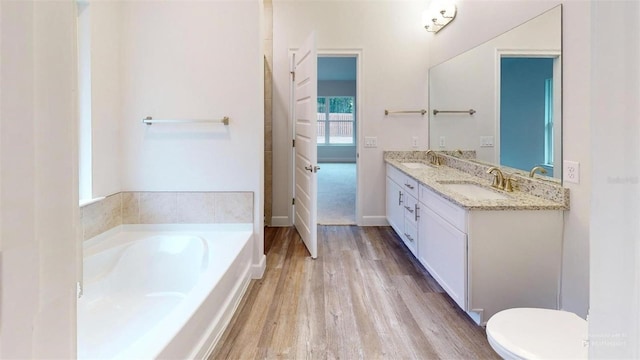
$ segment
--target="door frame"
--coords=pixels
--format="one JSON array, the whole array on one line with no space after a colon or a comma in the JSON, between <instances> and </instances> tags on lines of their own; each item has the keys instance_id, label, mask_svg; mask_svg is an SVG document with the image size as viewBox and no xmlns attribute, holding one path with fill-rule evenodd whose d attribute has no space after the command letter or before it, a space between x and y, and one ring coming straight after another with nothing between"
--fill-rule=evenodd
<instances>
[{"instance_id":1,"label":"door frame","mask_svg":"<svg viewBox=\"0 0 640 360\"><path fill-rule=\"evenodd\" d=\"M362 62L363 56L363 48L317 48L317 57L356 57L356 113L355 115L356 127L356 214L355 212L356 225L362 226L362 201L363 177L361 176L361 163L360 155L362 152L362 138L363 118L361 117L363 106L362 86L363 70ZM292 141L295 137L295 120L293 116L294 96L292 82L290 80L289 95L289 108L288 131ZM289 192L292 199L295 197L295 175L294 160L295 152L290 147L288 172L289 170ZM299 48L290 48L288 51L289 69L293 69L293 55ZM291 225L293 224L295 215L293 203L288 212Z\"/></svg>"},{"instance_id":2,"label":"door frame","mask_svg":"<svg viewBox=\"0 0 640 360\"><path fill-rule=\"evenodd\" d=\"M506 57L543 58L552 58L553 62L554 114L554 161L553 178L562 179L562 95L562 51L557 49L496 49L495 54L495 76L494 80L495 96L494 110L495 116L494 151L494 156L496 163L500 163L500 106L501 84L501 58Z\"/></svg>"}]
</instances>

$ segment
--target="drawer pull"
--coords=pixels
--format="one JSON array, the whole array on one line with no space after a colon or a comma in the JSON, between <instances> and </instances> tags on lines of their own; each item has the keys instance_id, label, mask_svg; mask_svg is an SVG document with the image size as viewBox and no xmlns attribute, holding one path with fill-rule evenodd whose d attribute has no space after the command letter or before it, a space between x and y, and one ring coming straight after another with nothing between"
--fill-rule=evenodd
<instances>
[{"instance_id":1,"label":"drawer pull","mask_svg":"<svg viewBox=\"0 0 640 360\"><path fill-rule=\"evenodd\" d=\"M409 184L404 184L405 186L412 190L415 188L415 187Z\"/></svg>"},{"instance_id":2,"label":"drawer pull","mask_svg":"<svg viewBox=\"0 0 640 360\"><path fill-rule=\"evenodd\" d=\"M407 238L409 241L413 242L414 240L409 234L405 233L404 234Z\"/></svg>"},{"instance_id":3,"label":"drawer pull","mask_svg":"<svg viewBox=\"0 0 640 360\"><path fill-rule=\"evenodd\" d=\"M409 211L410 213L414 213L414 209L410 208L409 206L405 206L405 209Z\"/></svg>"}]
</instances>

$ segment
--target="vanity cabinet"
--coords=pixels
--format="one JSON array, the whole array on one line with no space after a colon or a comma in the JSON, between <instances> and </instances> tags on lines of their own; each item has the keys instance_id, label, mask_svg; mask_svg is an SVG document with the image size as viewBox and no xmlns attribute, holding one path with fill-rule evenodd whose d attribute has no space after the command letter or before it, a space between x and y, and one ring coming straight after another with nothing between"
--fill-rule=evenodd
<instances>
[{"instance_id":1,"label":"vanity cabinet","mask_svg":"<svg viewBox=\"0 0 640 360\"><path fill-rule=\"evenodd\" d=\"M461 308L467 310L467 252L466 211L438 197L421 185L420 190L420 203L419 228L418 259L432 276Z\"/></svg>"},{"instance_id":2,"label":"vanity cabinet","mask_svg":"<svg viewBox=\"0 0 640 360\"><path fill-rule=\"evenodd\" d=\"M457 206L425 186L420 186L418 259L455 302L478 324L484 324L494 314L502 310L514 307L536 307L558 309L558 304L562 238L563 214L562 210L470 210Z\"/></svg>"},{"instance_id":3,"label":"vanity cabinet","mask_svg":"<svg viewBox=\"0 0 640 360\"><path fill-rule=\"evenodd\" d=\"M499 311L515 307L559 308L559 285L560 281L563 225L563 209L540 208L523 205L520 209L518 203L512 208L498 208L492 203L482 206L464 207L387 163L387 220L413 254L454 301L463 310L478 324L485 324L490 317Z\"/></svg>"},{"instance_id":4,"label":"vanity cabinet","mask_svg":"<svg viewBox=\"0 0 640 360\"><path fill-rule=\"evenodd\" d=\"M402 189L399 185L388 176L387 175L386 182L386 215L388 223L392 226L397 233L402 233L404 226L404 216L403 197L404 197Z\"/></svg>"},{"instance_id":5,"label":"vanity cabinet","mask_svg":"<svg viewBox=\"0 0 640 360\"><path fill-rule=\"evenodd\" d=\"M386 212L387 220L412 253L417 257L418 225L419 214L418 197L418 182L414 179L391 166L387 164L387 170L386 207Z\"/></svg>"}]
</instances>

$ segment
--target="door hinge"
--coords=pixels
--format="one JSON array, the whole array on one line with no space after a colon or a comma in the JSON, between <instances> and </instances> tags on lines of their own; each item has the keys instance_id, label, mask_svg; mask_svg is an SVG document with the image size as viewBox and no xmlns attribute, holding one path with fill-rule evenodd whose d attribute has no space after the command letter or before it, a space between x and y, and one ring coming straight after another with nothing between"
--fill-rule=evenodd
<instances>
[{"instance_id":1,"label":"door hinge","mask_svg":"<svg viewBox=\"0 0 640 360\"><path fill-rule=\"evenodd\" d=\"M295 147L295 139L292 139L292 147Z\"/></svg>"},{"instance_id":2,"label":"door hinge","mask_svg":"<svg viewBox=\"0 0 640 360\"><path fill-rule=\"evenodd\" d=\"M295 81L295 71L291 71L290 73L292 76L292 81Z\"/></svg>"},{"instance_id":3,"label":"door hinge","mask_svg":"<svg viewBox=\"0 0 640 360\"><path fill-rule=\"evenodd\" d=\"M292 198L292 205L295 205L295 198Z\"/></svg>"}]
</instances>

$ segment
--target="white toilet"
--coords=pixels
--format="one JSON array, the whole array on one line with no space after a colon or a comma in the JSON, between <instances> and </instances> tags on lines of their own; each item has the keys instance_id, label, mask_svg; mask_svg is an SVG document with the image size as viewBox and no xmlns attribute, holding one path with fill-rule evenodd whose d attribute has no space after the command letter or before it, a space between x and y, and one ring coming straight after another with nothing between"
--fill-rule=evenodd
<instances>
[{"instance_id":1,"label":"white toilet","mask_svg":"<svg viewBox=\"0 0 640 360\"><path fill-rule=\"evenodd\" d=\"M488 340L492 348L504 359L587 359L588 349L586 342L588 335L587 321L570 312L555 310L535 308L514 308L499 312L492 316L487 323L486 330Z\"/></svg>"}]
</instances>

